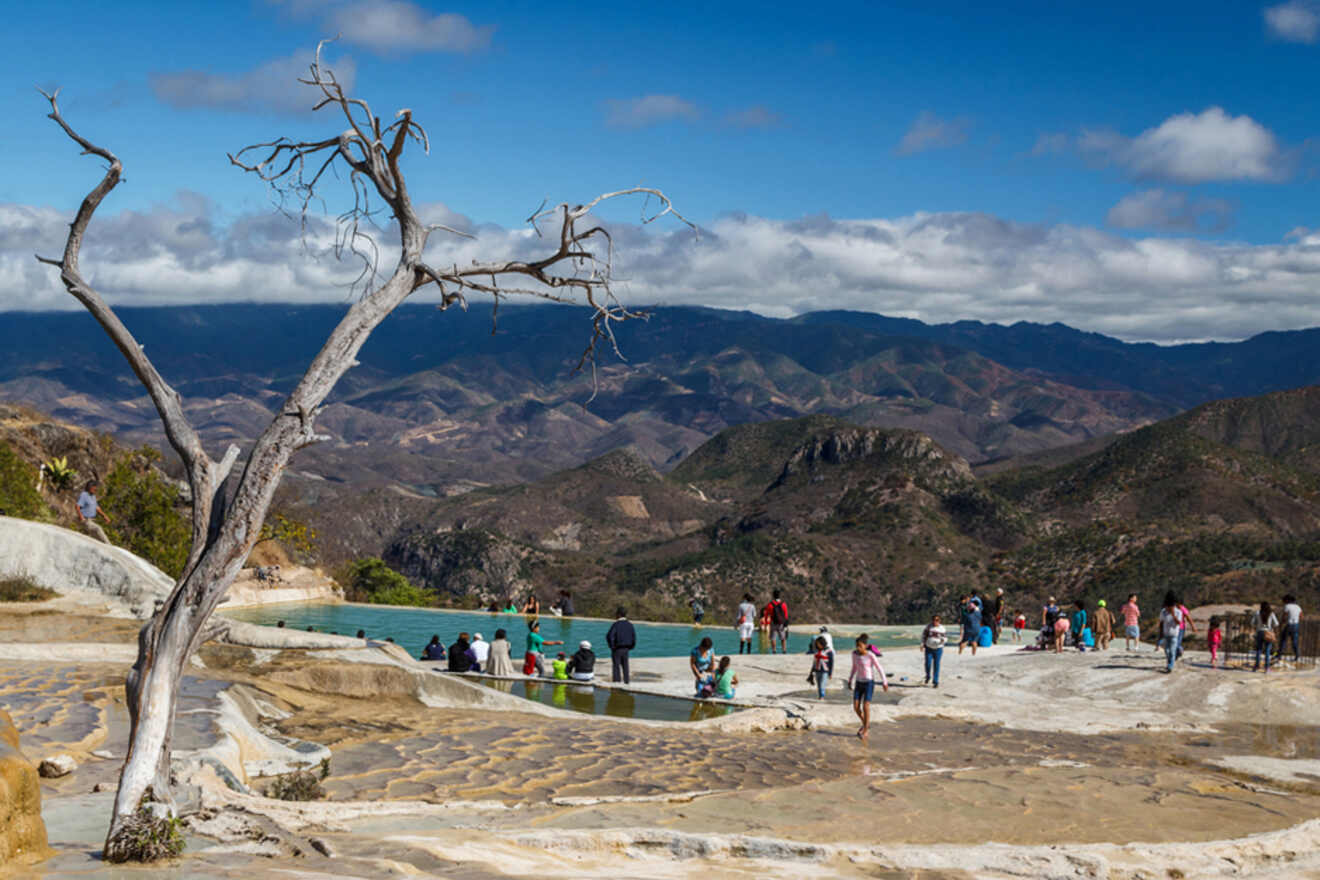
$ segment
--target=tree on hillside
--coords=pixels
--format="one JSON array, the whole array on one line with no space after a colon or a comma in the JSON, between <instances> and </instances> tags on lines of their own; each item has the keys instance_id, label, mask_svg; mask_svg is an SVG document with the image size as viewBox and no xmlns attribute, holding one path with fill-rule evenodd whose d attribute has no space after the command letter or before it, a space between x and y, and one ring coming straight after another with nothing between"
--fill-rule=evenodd
<instances>
[{"instance_id":1,"label":"tree on hillside","mask_svg":"<svg viewBox=\"0 0 1320 880\"><path fill-rule=\"evenodd\" d=\"M176 815L169 784L170 747L180 680L191 654L223 624L208 621L262 533L263 522L282 473L295 451L323 439L314 428L319 407L355 359L372 330L413 292L436 284L443 309L456 303L466 308L466 293L489 295L496 309L504 297L519 295L591 306L593 330L579 366L592 361L597 344L613 345L612 323L638 316L618 303L611 290L611 237L591 213L601 202L629 195L645 196L652 209L643 223L671 214L686 223L661 191L640 187L604 194L582 204L542 205L528 220L539 233L547 226L545 253L539 259L505 259L460 266L429 265L423 255L431 232L465 233L421 222L408 189L402 164L406 149L430 150L427 134L407 108L385 126L364 100L346 94L330 68L321 62L321 44L303 82L313 92L316 110L329 109L348 126L341 132L317 141L276 140L243 148L229 158L235 166L258 177L300 210L305 224L327 174L343 176L352 188L352 204L338 219L337 255L361 257L360 296L350 307L254 445L232 491L221 491L239 455L232 445L218 462L210 457L186 415L181 397L162 377L131 333L83 274L78 261L84 236L98 206L121 180L122 163L109 149L91 143L64 120L57 102L58 93L46 94L52 119L84 152L107 162L106 173L84 199L71 224L62 257L36 259L59 269L62 284L96 319L127 360L155 404L169 442L183 462L192 491L191 548L172 594L140 632L138 657L125 683L132 730L103 855L112 862L142 857L133 841L157 825L167 835ZM388 253L364 228L378 210L389 210L398 240L387 247L398 256L387 278L377 272Z\"/></svg>"}]
</instances>

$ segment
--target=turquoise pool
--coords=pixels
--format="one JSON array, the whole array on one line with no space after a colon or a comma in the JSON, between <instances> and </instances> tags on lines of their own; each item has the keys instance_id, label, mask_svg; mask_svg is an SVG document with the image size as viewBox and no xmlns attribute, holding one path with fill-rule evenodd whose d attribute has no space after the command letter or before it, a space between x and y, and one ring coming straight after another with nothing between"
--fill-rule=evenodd
<instances>
[{"instance_id":1,"label":"turquoise pool","mask_svg":"<svg viewBox=\"0 0 1320 880\"><path fill-rule=\"evenodd\" d=\"M522 653L528 620L522 615L349 604L284 604L227 610L222 613L231 618L270 626L283 619L288 627L354 635L360 628L372 639L392 638L416 657L435 634L447 645L455 640L459 632L480 632L488 642L497 628L505 628L517 659ZM717 653L737 655L739 641L732 626L699 626L634 622L638 642L633 657L685 656L705 635L712 638ZM541 618L541 635L548 640L564 640L570 655L581 640L590 641L598 656L609 657L604 638L612 621L546 616ZM882 647L916 645L921 627L896 626L868 628L872 641ZM830 626L838 650L845 651L858 631L856 626ZM789 653L806 653L809 641L808 634L794 634L789 635ZM769 653L769 644L758 636L752 644L759 653ZM547 654L553 657L560 647L547 647Z\"/></svg>"},{"instance_id":2,"label":"turquoise pool","mask_svg":"<svg viewBox=\"0 0 1320 880\"><path fill-rule=\"evenodd\" d=\"M588 714L661 721L698 721L725 715L740 710L734 706L680 698L638 693L618 689L596 688L589 684L536 680L517 681L509 680L481 679L485 686L555 707Z\"/></svg>"}]
</instances>

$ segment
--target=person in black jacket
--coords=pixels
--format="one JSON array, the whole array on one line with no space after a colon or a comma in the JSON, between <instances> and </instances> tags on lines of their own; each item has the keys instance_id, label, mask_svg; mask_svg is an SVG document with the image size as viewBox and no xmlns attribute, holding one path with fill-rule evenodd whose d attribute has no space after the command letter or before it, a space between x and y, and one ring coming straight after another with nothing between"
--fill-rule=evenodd
<instances>
[{"instance_id":1,"label":"person in black jacket","mask_svg":"<svg viewBox=\"0 0 1320 880\"><path fill-rule=\"evenodd\" d=\"M459 633L458 639L450 647L448 651L448 670L452 672L466 672L470 670L472 662L472 658L469 652L470 644L468 640L468 633Z\"/></svg>"},{"instance_id":2,"label":"person in black jacket","mask_svg":"<svg viewBox=\"0 0 1320 880\"><path fill-rule=\"evenodd\" d=\"M626 618L626 610L620 606L616 611L616 620L607 633L606 640L611 651L614 682L630 683L629 660L629 652L636 647L636 635L634 627Z\"/></svg>"},{"instance_id":3,"label":"person in black jacket","mask_svg":"<svg viewBox=\"0 0 1320 880\"><path fill-rule=\"evenodd\" d=\"M594 677L594 667L596 660L590 641L580 641L579 648L568 661L567 670L574 681L591 681Z\"/></svg>"}]
</instances>

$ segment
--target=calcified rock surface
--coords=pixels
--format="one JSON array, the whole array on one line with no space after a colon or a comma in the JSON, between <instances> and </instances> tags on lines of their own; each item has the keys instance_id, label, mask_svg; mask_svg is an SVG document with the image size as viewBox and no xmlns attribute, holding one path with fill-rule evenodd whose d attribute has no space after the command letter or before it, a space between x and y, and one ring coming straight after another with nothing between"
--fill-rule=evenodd
<instances>
[{"instance_id":1,"label":"calcified rock surface","mask_svg":"<svg viewBox=\"0 0 1320 880\"><path fill-rule=\"evenodd\" d=\"M41 816L41 803L39 781L36 769L20 750L19 736L8 713L0 709L0 871L5 865L26 864L46 856L46 829Z\"/></svg>"},{"instance_id":2,"label":"calcified rock surface","mask_svg":"<svg viewBox=\"0 0 1320 880\"><path fill-rule=\"evenodd\" d=\"M976 656L947 654L941 689L920 688L916 651L886 652L893 685L867 744L857 741L844 691L837 684L823 704L804 692L804 657L734 657L743 695L763 707L700 723L630 722L568 713L430 671L391 646L313 634L239 628L225 645L206 646L186 681L174 762L191 829L188 854L180 864L145 871L144 876L248 877L277 871L288 877L424 875L458 877L663 877L1164 878L1172 868L1187 877L1320 877L1320 699L1314 671L1261 676L1189 666L1166 679L1153 652L1053 655L1015 653L1003 647ZM121 681L127 662L70 662L33 652L62 627L109 657L133 638L129 627L93 615L9 613L0 605L0 638L29 647L24 659L0 659L0 705L8 706L30 752L71 754L80 765L68 776L42 782L53 855L39 867L37 877L100 876L96 858L126 740ZM305 804L262 798L267 776L328 757L330 799ZM635 677L649 689L682 693L689 687L682 658L635 661Z\"/></svg>"}]
</instances>

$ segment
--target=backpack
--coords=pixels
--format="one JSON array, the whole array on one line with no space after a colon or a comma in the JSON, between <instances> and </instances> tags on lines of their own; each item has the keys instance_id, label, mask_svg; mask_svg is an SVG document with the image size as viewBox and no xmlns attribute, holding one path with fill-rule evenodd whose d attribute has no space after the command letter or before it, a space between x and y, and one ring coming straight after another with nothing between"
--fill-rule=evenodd
<instances>
[{"instance_id":1,"label":"backpack","mask_svg":"<svg viewBox=\"0 0 1320 880\"><path fill-rule=\"evenodd\" d=\"M774 600L771 604L771 620L774 625L779 626L787 625L788 621L788 610L786 604L781 600Z\"/></svg>"}]
</instances>

